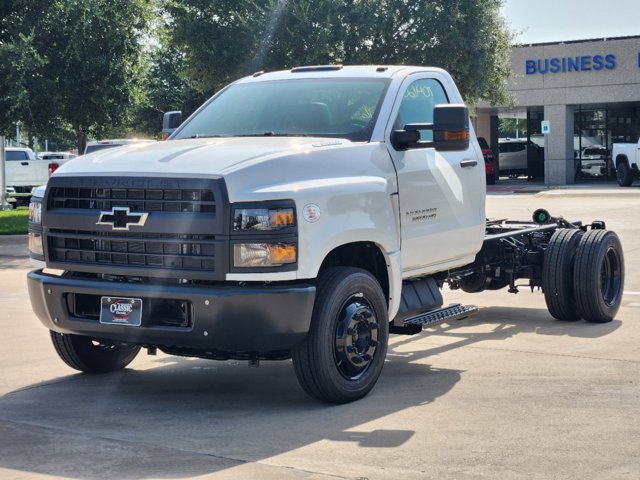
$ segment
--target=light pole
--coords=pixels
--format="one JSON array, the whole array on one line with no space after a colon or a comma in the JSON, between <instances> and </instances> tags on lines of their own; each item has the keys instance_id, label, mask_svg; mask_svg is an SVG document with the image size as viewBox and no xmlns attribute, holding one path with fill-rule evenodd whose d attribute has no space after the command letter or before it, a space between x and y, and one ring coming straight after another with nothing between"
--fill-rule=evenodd
<instances>
[{"instance_id":1,"label":"light pole","mask_svg":"<svg viewBox=\"0 0 640 480\"><path fill-rule=\"evenodd\" d=\"M21 143L20 138L20 128L22 125L22 123L19 119L16 123L16 138L17 146L19 147Z\"/></svg>"}]
</instances>

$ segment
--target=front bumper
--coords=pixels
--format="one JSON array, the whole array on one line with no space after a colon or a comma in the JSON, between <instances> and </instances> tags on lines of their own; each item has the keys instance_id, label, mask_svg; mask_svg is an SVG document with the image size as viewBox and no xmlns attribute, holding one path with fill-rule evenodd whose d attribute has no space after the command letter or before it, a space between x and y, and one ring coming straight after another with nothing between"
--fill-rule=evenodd
<instances>
[{"instance_id":1,"label":"front bumper","mask_svg":"<svg viewBox=\"0 0 640 480\"><path fill-rule=\"evenodd\" d=\"M170 347L206 352L212 350L237 353L262 353L287 350L296 345L304 339L309 329L315 295L315 287L309 284L252 286L226 286L160 285L119 283L99 280L48 275L39 269L28 273L28 288L33 310L44 325L54 331L138 344ZM74 295L81 296L86 303L99 302L100 296L140 298L145 302L165 300L183 305L189 311L188 320L184 325L161 325L154 321L151 308L146 314L143 307L142 325L138 327L100 324L98 318L79 315L69 306Z\"/></svg>"}]
</instances>

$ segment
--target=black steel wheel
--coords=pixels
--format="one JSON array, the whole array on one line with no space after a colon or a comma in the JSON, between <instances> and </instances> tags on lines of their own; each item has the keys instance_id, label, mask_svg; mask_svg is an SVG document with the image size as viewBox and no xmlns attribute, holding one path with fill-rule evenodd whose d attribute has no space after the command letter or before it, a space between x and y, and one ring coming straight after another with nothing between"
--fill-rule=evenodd
<instances>
[{"instance_id":1,"label":"black steel wheel","mask_svg":"<svg viewBox=\"0 0 640 480\"><path fill-rule=\"evenodd\" d=\"M321 400L334 403L346 403L362 398L373 388L379 377L385 361L388 339L388 316L386 299L376 279L366 270L348 267L334 267L322 272L318 280L316 296L310 331L305 341L292 350L294 368L300 384L309 395Z\"/></svg>"},{"instance_id":2,"label":"black steel wheel","mask_svg":"<svg viewBox=\"0 0 640 480\"><path fill-rule=\"evenodd\" d=\"M544 255L542 275L542 285L548 310L553 317L560 320L575 321L582 318L576 309L574 295L574 261L579 242L583 235L582 230L568 229L558 229L553 234Z\"/></svg>"},{"instance_id":3,"label":"black steel wheel","mask_svg":"<svg viewBox=\"0 0 640 480\"><path fill-rule=\"evenodd\" d=\"M106 373L123 369L135 358L141 347L138 345L126 344L96 339L89 337L67 334L63 334L51 331L51 337L55 350L63 361L72 368L87 373Z\"/></svg>"},{"instance_id":4,"label":"black steel wheel","mask_svg":"<svg viewBox=\"0 0 640 480\"><path fill-rule=\"evenodd\" d=\"M620 240L614 232L605 230L590 230L582 236L576 255L574 269L574 294L576 302L576 309L582 317L589 322L602 323L611 321L617 313L621 303L624 285L624 259Z\"/></svg>"},{"instance_id":5,"label":"black steel wheel","mask_svg":"<svg viewBox=\"0 0 640 480\"><path fill-rule=\"evenodd\" d=\"M630 186L633 182L633 175L630 168L628 162L625 160L621 160L618 164L616 168L616 175L617 181L620 186L626 187Z\"/></svg>"}]
</instances>

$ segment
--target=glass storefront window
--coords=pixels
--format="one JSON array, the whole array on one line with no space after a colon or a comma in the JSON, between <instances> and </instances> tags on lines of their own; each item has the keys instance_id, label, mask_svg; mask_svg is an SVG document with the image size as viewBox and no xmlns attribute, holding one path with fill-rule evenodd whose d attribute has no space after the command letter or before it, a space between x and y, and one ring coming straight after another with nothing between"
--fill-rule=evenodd
<instances>
[{"instance_id":1,"label":"glass storefront window","mask_svg":"<svg viewBox=\"0 0 640 480\"><path fill-rule=\"evenodd\" d=\"M575 111L574 118L574 155L576 162L576 180L588 180L598 178L609 179L615 175L611 162L611 147L613 143L626 142L637 142L640 129L640 104L631 106L606 106L602 108L595 108L587 106L578 106Z\"/></svg>"}]
</instances>

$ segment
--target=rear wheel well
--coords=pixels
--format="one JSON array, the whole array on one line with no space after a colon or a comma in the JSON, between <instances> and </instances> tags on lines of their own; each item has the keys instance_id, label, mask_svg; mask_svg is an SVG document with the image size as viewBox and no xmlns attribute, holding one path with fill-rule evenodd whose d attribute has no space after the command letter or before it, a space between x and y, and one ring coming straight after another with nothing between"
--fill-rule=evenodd
<instances>
[{"instance_id":1,"label":"rear wheel well","mask_svg":"<svg viewBox=\"0 0 640 480\"><path fill-rule=\"evenodd\" d=\"M388 304L389 292L389 282L387 265L384 255L377 244L370 242L357 242L340 246L331 251L324 260L320 268L320 271L333 267L340 266L349 266L364 269L373 275L377 280L384 293Z\"/></svg>"}]
</instances>

